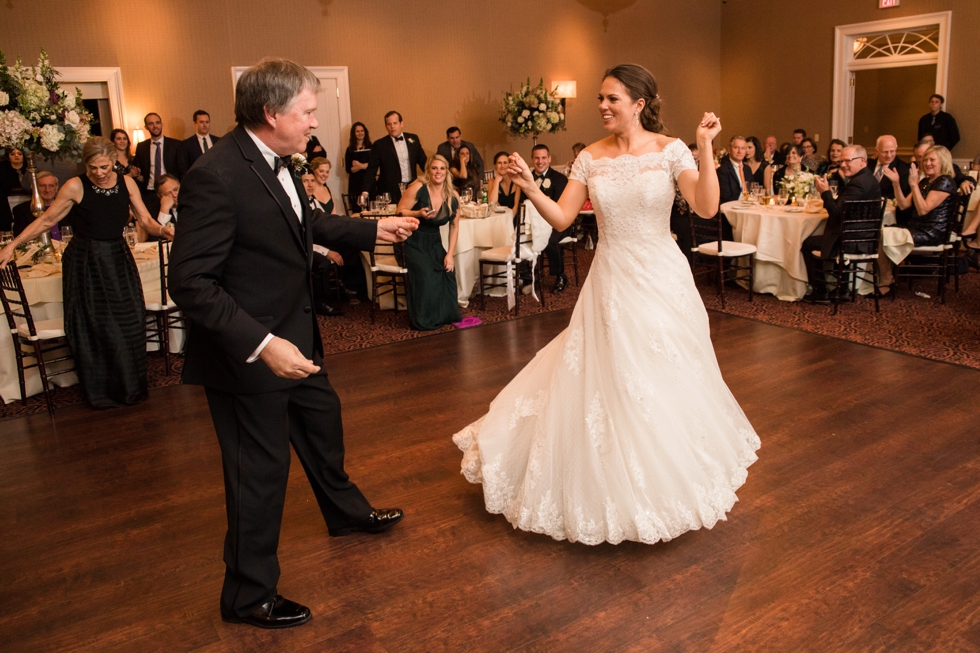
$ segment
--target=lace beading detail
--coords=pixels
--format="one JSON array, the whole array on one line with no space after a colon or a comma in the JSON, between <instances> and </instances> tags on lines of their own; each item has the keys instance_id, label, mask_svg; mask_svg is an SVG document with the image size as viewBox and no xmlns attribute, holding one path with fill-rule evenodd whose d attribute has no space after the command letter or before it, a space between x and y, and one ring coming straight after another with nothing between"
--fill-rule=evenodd
<instances>
[{"instance_id":1,"label":"lace beading detail","mask_svg":"<svg viewBox=\"0 0 980 653\"><path fill-rule=\"evenodd\" d=\"M571 373L576 376L581 375L583 364L584 334L582 327L576 327L567 333L566 338L563 359L566 366Z\"/></svg>"},{"instance_id":2,"label":"lace beading detail","mask_svg":"<svg viewBox=\"0 0 980 653\"><path fill-rule=\"evenodd\" d=\"M605 412L602 406L600 395L597 391L589 405L588 411L585 419L588 431L594 448L600 453L605 453L607 448L606 442L607 424L607 420Z\"/></svg>"}]
</instances>

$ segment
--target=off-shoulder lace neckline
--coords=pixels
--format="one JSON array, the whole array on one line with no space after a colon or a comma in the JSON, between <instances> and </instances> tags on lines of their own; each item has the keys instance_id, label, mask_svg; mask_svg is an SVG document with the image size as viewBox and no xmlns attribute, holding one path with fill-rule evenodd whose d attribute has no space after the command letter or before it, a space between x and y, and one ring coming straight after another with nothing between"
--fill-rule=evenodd
<instances>
[{"instance_id":1,"label":"off-shoulder lace neckline","mask_svg":"<svg viewBox=\"0 0 980 653\"><path fill-rule=\"evenodd\" d=\"M681 139L675 139L666 145L662 150L647 152L637 155L629 153L624 153L614 157L604 156L597 159L587 150L583 151L579 156L586 155L586 153L593 162L598 162L605 161L614 162L625 158L640 159L647 156L654 155L664 155L677 143L681 143Z\"/></svg>"}]
</instances>

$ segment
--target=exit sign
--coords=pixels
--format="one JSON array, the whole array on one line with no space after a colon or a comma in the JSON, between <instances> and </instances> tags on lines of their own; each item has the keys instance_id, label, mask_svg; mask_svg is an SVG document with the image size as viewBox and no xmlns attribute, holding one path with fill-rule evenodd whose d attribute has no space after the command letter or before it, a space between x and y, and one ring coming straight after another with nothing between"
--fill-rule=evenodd
<instances>
[{"instance_id":1,"label":"exit sign","mask_svg":"<svg viewBox=\"0 0 980 653\"><path fill-rule=\"evenodd\" d=\"M895 7L900 5L900 0L879 0L879 7L880 9Z\"/></svg>"}]
</instances>

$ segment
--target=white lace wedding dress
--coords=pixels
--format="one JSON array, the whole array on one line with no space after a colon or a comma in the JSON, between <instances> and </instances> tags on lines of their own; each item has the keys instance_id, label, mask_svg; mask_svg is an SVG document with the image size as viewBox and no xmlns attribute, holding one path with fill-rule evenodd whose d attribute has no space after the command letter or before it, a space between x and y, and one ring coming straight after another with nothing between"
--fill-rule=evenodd
<instances>
[{"instance_id":1,"label":"white lace wedding dress","mask_svg":"<svg viewBox=\"0 0 980 653\"><path fill-rule=\"evenodd\" d=\"M543 349L496 397L487 414L452 438L464 453L461 473L472 483L482 483L487 511L503 514L517 528L586 544L667 541L689 530L713 526L736 502L735 490L743 484L761 442L722 379L710 339L708 319L687 262L670 235L669 218L679 172L697 168L687 146L674 140L662 152L595 160L585 151L578 157L569 177L587 184L601 234L591 269L566 329Z\"/></svg>"}]
</instances>

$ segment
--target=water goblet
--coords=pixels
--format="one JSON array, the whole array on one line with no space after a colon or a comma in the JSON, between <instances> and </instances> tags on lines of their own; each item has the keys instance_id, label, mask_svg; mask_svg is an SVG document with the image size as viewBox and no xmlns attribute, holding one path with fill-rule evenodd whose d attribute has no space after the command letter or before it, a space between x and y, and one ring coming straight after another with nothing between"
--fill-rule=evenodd
<instances>
[{"instance_id":1,"label":"water goblet","mask_svg":"<svg viewBox=\"0 0 980 653\"><path fill-rule=\"evenodd\" d=\"M73 236L73 232L71 226L61 226L60 229L61 237L63 246L66 247L71 240Z\"/></svg>"}]
</instances>

